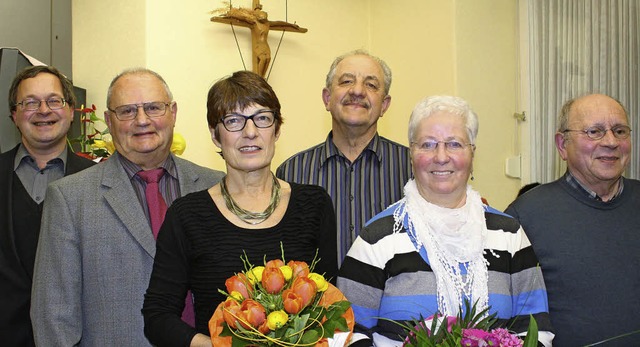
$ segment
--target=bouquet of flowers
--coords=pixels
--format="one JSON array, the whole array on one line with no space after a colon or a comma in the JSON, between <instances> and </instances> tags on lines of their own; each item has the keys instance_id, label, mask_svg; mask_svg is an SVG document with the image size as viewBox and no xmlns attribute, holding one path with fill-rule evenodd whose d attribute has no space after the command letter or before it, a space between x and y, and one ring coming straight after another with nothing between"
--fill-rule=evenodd
<instances>
[{"instance_id":1,"label":"bouquet of flowers","mask_svg":"<svg viewBox=\"0 0 640 347\"><path fill-rule=\"evenodd\" d=\"M336 287L331 284L320 274L312 272L317 262L314 260L311 265L298 261L289 261L285 266L284 258L267 261L263 266L255 266L249 263L246 253L242 258L246 270L229 278L225 281L226 291L219 290L228 297L216 310L209 323L213 346L329 346L327 339L334 337L334 331L349 332L353 331L354 319L350 304Z\"/></svg>"},{"instance_id":2,"label":"bouquet of flowers","mask_svg":"<svg viewBox=\"0 0 640 347\"><path fill-rule=\"evenodd\" d=\"M496 323L495 314L488 315L488 308L480 312L476 313L476 306L470 307L469 301L465 301L464 313L460 312L457 317L434 315L426 319L413 322L403 327L408 333L403 346L412 347L434 347L438 346L449 347L482 347L486 346L505 347L534 347L538 345L538 330L536 320L531 316L526 337L524 341L507 329L503 328L492 328Z\"/></svg>"}]
</instances>

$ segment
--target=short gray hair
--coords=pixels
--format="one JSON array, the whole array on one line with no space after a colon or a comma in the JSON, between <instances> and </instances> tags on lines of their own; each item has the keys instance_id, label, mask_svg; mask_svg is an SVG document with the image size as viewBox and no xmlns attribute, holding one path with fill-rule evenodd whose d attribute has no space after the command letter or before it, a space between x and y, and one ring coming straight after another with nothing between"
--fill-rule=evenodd
<instances>
[{"instance_id":1,"label":"short gray hair","mask_svg":"<svg viewBox=\"0 0 640 347\"><path fill-rule=\"evenodd\" d=\"M563 105L560 111L558 119L558 132L564 134L568 130L569 124L569 116L573 107L573 104L578 100L583 98L595 94L586 94L581 96L567 100ZM625 115L627 122L629 121L628 114L626 109L619 100L608 95L602 94L610 98L619 104L623 111Z\"/></svg>"},{"instance_id":2,"label":"short gray hair","mask_svg":"<svg viewBox=\"0 0 640 347\"><path fill-rule=\"evenodd\" d=\"M477 114L472 110L467 102L462 98L451 96L430 96L421 100L414 108L409 121L408 132L408 139L410 144L414 142L414 135L417 127L422 120L427 118L437 111L445 111L449 113L453 116L459 116L463 118L470 142L474 145L478 132L479 126Z\"/></svg>"},{"instance_id":3,"label":"short gray hair","mask_svg":"<svg viewBox=\"0 0 640 347\"><path fill-rule=\"evenodd\" d=\"M383 71L384 77L384 92L385 96L389 95L389 91L391 86L392 78L392 74L391 70L385 62L381 59L377 57L372 55L365 50L359 49L347 53L335 58L326 77L326 88L330 90L331 85L336 73L337 65L343 60L348 57L358 55L363 55L369 57L375 61L379 64Z\"/></svg>"},{"instance_id":4,"label":"short gray hair","mask_svg":"<svg viewBox=\"0 0 640 347\"><path fill-rule=\"evenodd\" d=\"M170 90L168 85L161 75L149 69L145 68L138 67L138 68L127 69L115 76L111 82L108 88L106 104L109 109L111 100L113 93L113 88L115 84L120 78L125 76L138 74L142 75L146 74L151 75L157 78L162 84L166 91L167 95L172 102L173 96Z\"/></svg>"}]
</instances>

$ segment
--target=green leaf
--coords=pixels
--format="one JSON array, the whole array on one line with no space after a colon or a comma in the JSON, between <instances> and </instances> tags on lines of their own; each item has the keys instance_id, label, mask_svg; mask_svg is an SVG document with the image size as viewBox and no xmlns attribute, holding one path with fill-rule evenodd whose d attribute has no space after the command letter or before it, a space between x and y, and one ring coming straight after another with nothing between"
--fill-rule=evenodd
<instances>
[{"instance_id":1,"label":"green leaf","mask_svg":"<svg viewBox=\"0 0 640 347\"><path fill-rule=\"evenodd\" d=\"M307 330L302 336L301 340L302 344L310 344L317 343L322 337L319 332L315 329L310 329L312 330Z\"/></svg>"},{"instance_id":2,"label":"green leaf","mask_svg":"<svg viewBox=\"0 0 640 347\"><path fill-rule=\"evenodd\" d=\"M523 344L523 347L534 347L538 346L538 328L537 323L533 316L531 314L530 317L530 321L526 337Z\"/></svg>"}]
</instances>

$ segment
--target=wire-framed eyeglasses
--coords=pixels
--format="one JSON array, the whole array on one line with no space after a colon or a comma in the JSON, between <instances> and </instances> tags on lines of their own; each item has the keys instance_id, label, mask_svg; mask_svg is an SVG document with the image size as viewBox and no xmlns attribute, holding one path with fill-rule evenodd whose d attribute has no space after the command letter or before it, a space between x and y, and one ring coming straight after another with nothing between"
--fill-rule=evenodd
<instances>
[{"instance_id":1,"label":"wire-framed eyeglasses","mask_svg":"<svg viewBox=\"0 0 640 347\"><path fill-rule=\"evenodd\" d=\"M30 111L34 111L40 108L41 102L45 102L47 106L50 110L55 110L62 109L66 105L66 101L64 98L56 97L51 97L51 98L44 100L29 99L25 99L22 101L15 104L17 105L21 105L24 110Z\"/></svg>"},{"instance_id":2,"label":"wire-framed eyeglasses","mask_svg":"<svg viewBox=\"0 0 640 347\"><path fill-rule=\"evenodd\" d=\"M471 143L465 143L457 140L439 141L431 140L427 140L423 142L414 142L410 144L416 148L416 149L423 152L435 152L440 144L443 144L446 151L451 153L460 152L468 146L475 150L475 145Z\"/></svg>"},{"instance_id":3,"label":"wire-framed eyeglasses","mask_svg":"<svg viewBox=\"0 0 640 347\"><path fill-rule=\"evenodd\" d=\"M172 103L157 101L155 102L148 102L140 104L127 104L116 107L113 109L108 108L109 111L113 112L118 120L123 121L133 120L137 116L138 108L142 107L144 112L147 116L151 118L164 116L168 107Z\"/></svg>"},{"instance_id":4,"label":"wire-framed eyeglasses","mask_svg":"<svg viewBox=\"0 0 640 347\"><path fill-rule=\"evenodd\" d=\"M275 122L276 115L276 111L266 109L262 109L249 116L241 114L235 113L231 113L226 115L222 118L221 122L226 130L231 132L235 132L243 130L248 120L252 120L257 128L268 128L272 126Z\"/></svg>"},{"instance_id":5,"label":"wire-framed eyeglasses","mask_svg":"<svg viewBox=\"0 0 640 347\"><path fill-rule=\"evenodd\" d=\"M630 127L625 125L617 125L608 129L603 127L597 126L590 127L585 130L579 130L567 129L563 131L563 133L570 132L577 132L586 134L590 139L595 140L600 140L605 136L607 131L611 131L615 138L620 139L625 139L629 137L632 131Z\"/></svg>"}]
</instances>

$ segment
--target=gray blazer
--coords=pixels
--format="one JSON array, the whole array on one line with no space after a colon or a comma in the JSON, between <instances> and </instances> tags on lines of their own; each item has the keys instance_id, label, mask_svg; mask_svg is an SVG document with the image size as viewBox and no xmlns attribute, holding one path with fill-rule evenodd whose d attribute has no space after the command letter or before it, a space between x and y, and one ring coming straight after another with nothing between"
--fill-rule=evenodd
<instances>
[{"instance_id":1,"label":"gray blazer","mask_svg":"<svg viewBox=\"0 0 640 347\"><path fill-rule=\"evenodd\" d=\"M151 229L136 195L116 153L109 160L77 174L59 180L49 185L45 201L33 280L31 316L37 346L150 346L143 332L144 325L141 310L151 271L156 248ZM215 184L223 177L223 173L205 168L174 156L182 195L209 188Z\"/></svg>"}]
</instances>

